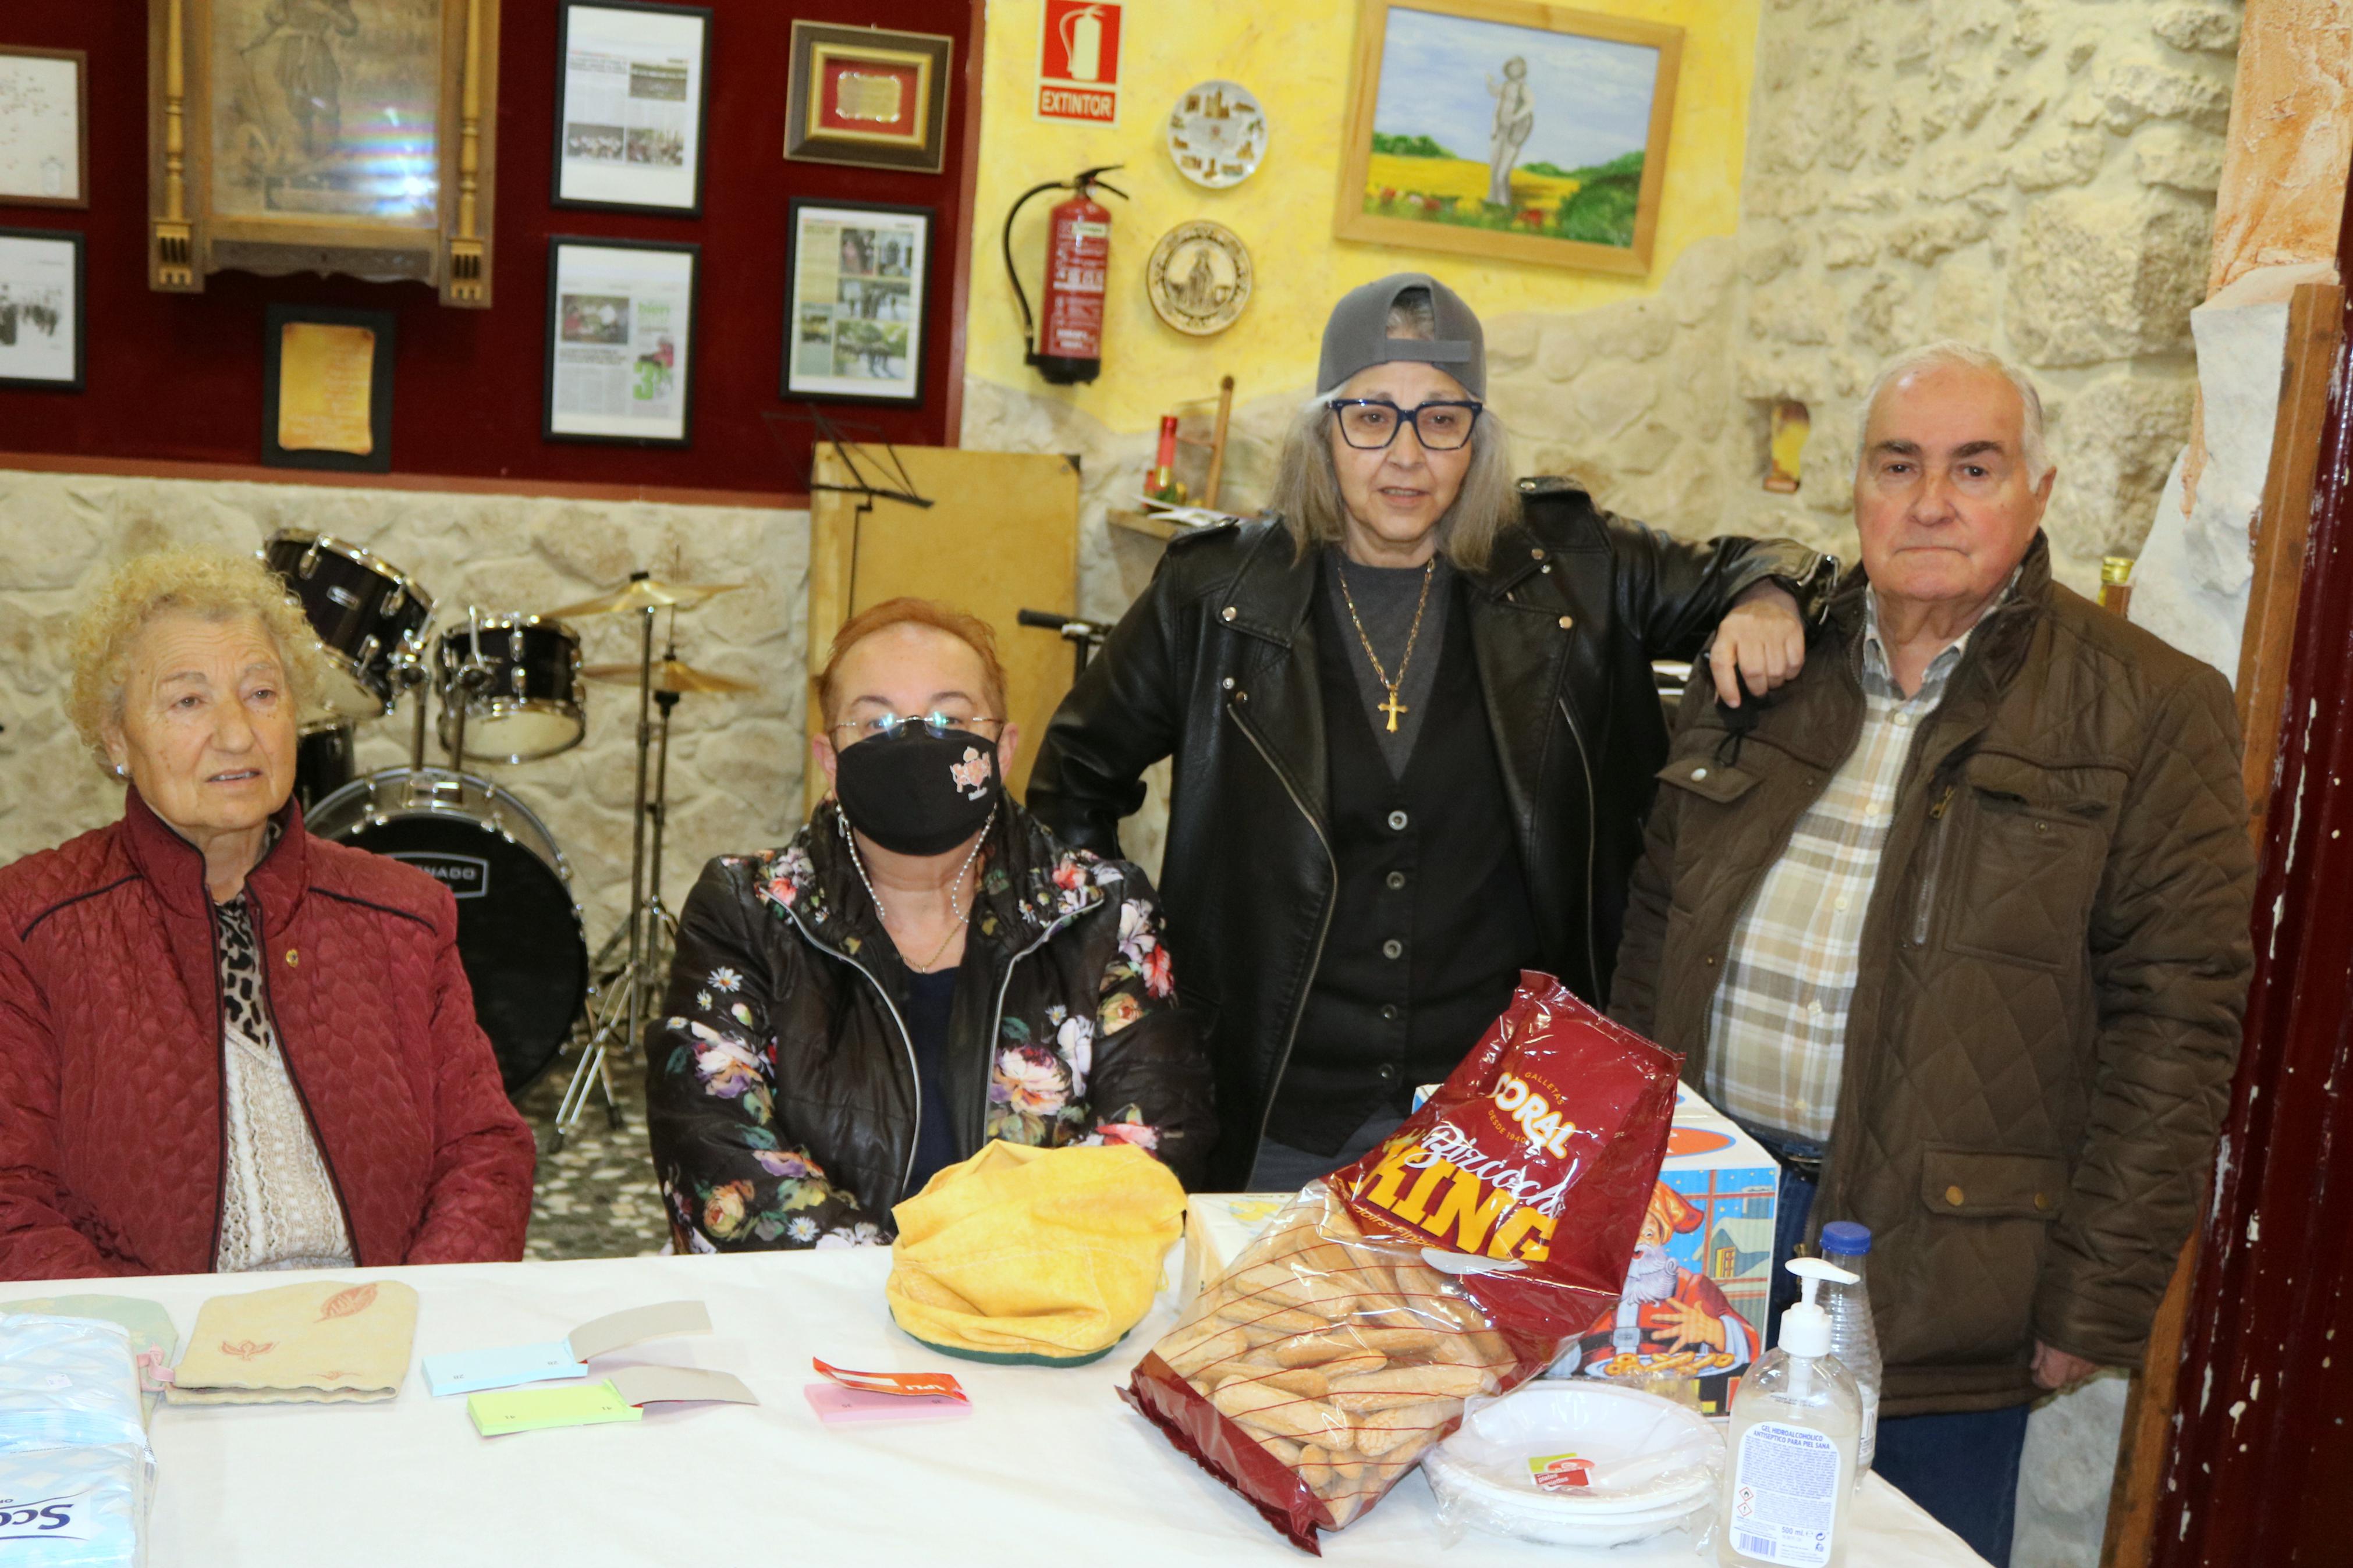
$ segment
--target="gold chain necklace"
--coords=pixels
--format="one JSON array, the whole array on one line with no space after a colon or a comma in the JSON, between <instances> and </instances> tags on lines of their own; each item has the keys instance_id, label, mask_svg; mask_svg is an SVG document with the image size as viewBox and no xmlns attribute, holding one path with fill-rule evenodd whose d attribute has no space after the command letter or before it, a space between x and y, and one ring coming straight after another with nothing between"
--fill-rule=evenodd
<instances>
[{"instance_id":1,"label":"gold chain necklace","mask_svg":"<svg viewBox=\"0 0 2353 1568\"><path fill-rule=\"evenodd\" d=\"M1362 645L1379 681L1388 690L1387 701L1375 704L1376 711L1387 714L1387 731L1393 733L1398 731L1398 718L1411 710L1398 700L1398 692L1414 652L1437 560L1434 554L1426 564L1416 611L1396 679L1390 679L1362 623L1347 584L1345 558L1339 562L1339 575L1345 601Z\"/></svg>"}]
</instances>

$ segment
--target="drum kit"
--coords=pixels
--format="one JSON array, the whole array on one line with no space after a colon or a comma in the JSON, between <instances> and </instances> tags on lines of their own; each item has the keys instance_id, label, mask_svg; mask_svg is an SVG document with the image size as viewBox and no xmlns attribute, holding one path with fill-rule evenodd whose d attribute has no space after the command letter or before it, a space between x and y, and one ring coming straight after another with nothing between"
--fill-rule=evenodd
<instances>
[{"instance_id":1,"label":"drum kit","mask_svg":"<svg viewBox=\"0 0 2353 1568\"><path fill-rule=\"evenodd\" d=\"M432 639L436 603L406 572L366 551L327 536L291 531L277 533L261 552L264 563L287 584L317 637L330 672L300 741L296 790L311 833L411 863L449 887L458 902L458 950L510 1096L522 1094L576 1039L583 1047L558 1109L554 1145L560 1145L600 1087L613 1127L622 1121L611 1083L611 1054L629 1055L661 993L676 921L659 894L671 713L684 695L753 691L754 685L677 661L674 616L740 584L668 584L641 572L587 600L538 615L470 609ZM568 863L547 825L512 790L464 767L467 763L531 763L579 746L588 728L584 682L638 688L629 911L592 960ZM413 703L409 764L354 776L356 727L392 715L404 697ZM629 615L640 620L640 659L583 668L574 618ZM669 613L673 642L660 661L654 658L655 621ZM428 730L447 754L447 767L427 763Z\"/></svg>"}]
</instances>

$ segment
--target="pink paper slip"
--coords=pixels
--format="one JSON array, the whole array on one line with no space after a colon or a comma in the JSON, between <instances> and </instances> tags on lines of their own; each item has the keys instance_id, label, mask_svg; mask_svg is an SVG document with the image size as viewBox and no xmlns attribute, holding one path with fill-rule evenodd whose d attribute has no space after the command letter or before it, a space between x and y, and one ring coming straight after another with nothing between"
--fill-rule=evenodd
<instances>
[{"instance_id":1,"label":"pink paper slip","mask_svg":"<svg viewBox=\"0 0 2353 1568\"><path fill-rule=\"evenodd\" d=\"M828 1424L870 1421L938 1421L969 1417L972 1407L966 1399L928 1394L895 1394L849 1388L828 1382L804 1384L804 1394L820 1420Z\"/></svg>"}]
</instances>

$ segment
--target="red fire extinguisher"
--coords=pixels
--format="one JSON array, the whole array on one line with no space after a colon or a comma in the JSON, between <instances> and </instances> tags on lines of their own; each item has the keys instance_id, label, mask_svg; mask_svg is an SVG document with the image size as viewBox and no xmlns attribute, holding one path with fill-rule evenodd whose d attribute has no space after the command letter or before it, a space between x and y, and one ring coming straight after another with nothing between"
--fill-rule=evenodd
<instances>
[{"instance_id":1,"label":"red fire extinguisher","mask_svg":"<svg viewBox=\"0 0 2353 1568\"><path fill-rule=\"evenodd\" d=\"M1096 188L1126 199L1126 194L1099 178L1121 165L1087 168L1066 181L1042 183L1021 195L1008 214L1002 241L1005 261L1021 313L1027 360L1051 384L1092 383L1100 372L1111 211L1092 198ZM1033 319L1010 249L1013 225L1023 205L1044 191L1068 189L1075 194L1050 210L1048 260L1041 287L1040 321Z\"/></svg>"}]
</instances>

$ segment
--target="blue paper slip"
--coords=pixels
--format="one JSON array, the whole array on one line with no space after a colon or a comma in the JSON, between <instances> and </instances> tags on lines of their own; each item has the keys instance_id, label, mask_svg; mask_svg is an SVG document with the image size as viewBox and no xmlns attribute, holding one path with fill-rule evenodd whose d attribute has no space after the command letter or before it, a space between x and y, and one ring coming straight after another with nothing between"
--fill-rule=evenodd
<instances>
[{"instance_id":1,"label":"blue paper slip","mask_svg":"<svg viewBox=\"0 0 2353 1568\"><path fill-rule=\"evenodd\" d=\"M586 1362L652 1338L712 1331L707 1308L700 1301L678 1301L628 1310L584 1323L561 1341L444 1353L424 1359L423 1371L430 1394L438 1397L590 1375Z\"/></svg>"},{"instance_id":2,"label":"blue paper slip","mask_svg":"<svg viewBox=\"0 0 2353 1568\"><path fill-rule=\"evenodd\" d=\"M430 1393L435 1397L587 1376L589 1368L575 1359L568 1340L540 1344L511 1346L450 1353L425 1359L422 1369Z\"/></svg>"}]
</instances>

